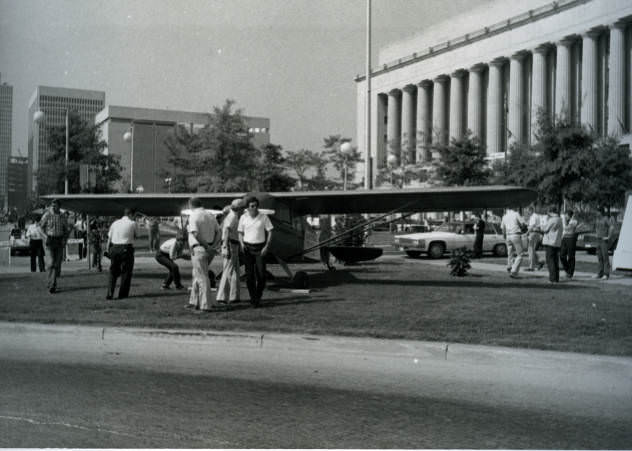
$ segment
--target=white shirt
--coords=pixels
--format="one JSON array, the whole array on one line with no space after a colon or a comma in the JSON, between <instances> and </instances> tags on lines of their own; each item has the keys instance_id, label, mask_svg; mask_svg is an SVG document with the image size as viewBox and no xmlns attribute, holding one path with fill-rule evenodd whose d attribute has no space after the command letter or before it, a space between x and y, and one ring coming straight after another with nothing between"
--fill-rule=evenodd
<instances>
[{"instance_id":1,"label":"white shirt","mask_svg":"<svg viewBox=\"0 0 632 451\"><path fill-rule=\"evenodd\" d=\"M222 238L232 240L238 240L238 231L237 229L239 221L239 215L232 209L224 219L222 223Z\"/></svg>"},{"instance_id":2,"label":"white shirt","mask_svg":"<svg viewBox=\"0 0 632 451\"><path fill-rule=\"evenodd\" d=\"M108 231L108 236L110 244L117 245L133 244L136 233L136 222L132 220L129 217L125 216L113 222Z\"/></svg>"},{"instance_id":3,"label":"white shirt","mask_svg":"<svg viewBox=\"0 0 632 451\"><path fill-rule=\"evenodd\" d=\"M32 240L43 240L47 239L45 234L41 228L38 223L33 223L28 226L26 233L26 237Z\"/></svg>"},{"instance_id":4,"label":"white shirt","mask_svg":"<svg viewBox=\"0 0 632 451\"><path fill-rule=\"evenodd\" d=\"M569 221L568 216L564 216L563 223L563 236L565 236L572 237L576 232L576 231L578 224L577 220L573 217L571 217Z\"/></svg>"},{"instance_id":5,"label":"white shirt","mask_svg":"<svg viewBox=\"0 0 632 451\"><path fill-rule=\"evenodd\" d=\"M191 249L196 245L201 244L193 233L196 232L198 236L212 247L216 246L220 237L219 230L219 226L214 216L206 211L203 207L193 209L190 215L188 227L188 242Z\"/></svg>"},{"instance_id":6,"label":"white shirt","mask_svg":"<svg viewBox=\"0 0 632 451\"><path fill-rule=\"evenodd\" d=\"M524 224L524 221L516 211L509 209L502 218L501 226L507 235L516 234L521 234L520 224Z\"/></svg>"},{"instance_id":7,"label":"white shirt","mask_svg":"<svg viewBox=\"0 0 632 451\"><path fill-rule=\"evenodd\" d=\"M174 260L182 256L182 252L183 248L182 245L176 245L177 241L176 238L170 238L160 245L160 251L164 253L168 254L171 259Z\"/></svg>"},{"instance_id":8,"label":"white shirt","mask_svg":"<svg viewBox=\"0 0 632 451\"><path fill-rule=\"evenodd\" d=\"M273 226L267 215L260 213L255 217L251 217L249 213L245 213L240 217L238 227L238 232L244 235L243 242L251 244L257 244L264 243L266 240L265 232L273 230Z\"/></svg>"}]
</instances>

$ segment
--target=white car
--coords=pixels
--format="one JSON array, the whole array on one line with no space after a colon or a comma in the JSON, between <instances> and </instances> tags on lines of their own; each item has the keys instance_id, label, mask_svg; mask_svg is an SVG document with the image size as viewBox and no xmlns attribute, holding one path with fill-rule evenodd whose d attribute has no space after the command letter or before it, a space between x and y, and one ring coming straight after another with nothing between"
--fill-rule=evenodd
<instances>
[{"instance_id":1,"label":"white car","mask_svg":"<svg viewBox=\"0 0 632 451\"><path fill-rule=\"evenodd\" d=\"M440 258L447 252L464 247L473 251L475 236L473 223L458 222L441 225L431 232L396 235L394 239L394 246L411 257L419 257L422 253L426 253L432 258ZM507 246L499 225L492 223L486 223L483 241L483 252L490 252L499 257L507 256ZM527 248L527 237L525 233L522 238L525 252Z\"/></svg>"}]
</instances>

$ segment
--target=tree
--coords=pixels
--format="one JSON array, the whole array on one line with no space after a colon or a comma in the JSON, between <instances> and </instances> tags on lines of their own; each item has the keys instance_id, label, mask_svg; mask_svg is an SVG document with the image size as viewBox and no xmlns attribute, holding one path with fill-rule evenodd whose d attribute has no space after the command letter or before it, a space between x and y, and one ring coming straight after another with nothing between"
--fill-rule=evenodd
<instances>
[{"instance_id":1,"label":"tree","mask_svg":"<svg viewBox=\"0 0 632 451\"><path fill-rule=\"evenodd\" d=\"M330 135L324 139L324 156L326 156L340 175L341 185L345 185L345 165L346 167L346 185L349 186L350 181L354 180L357 164L358 163L363 161L362 157L356 146L352 146L350 154L344 154L340 149L342 144L346 142L351 142L351 138L344 138L339 135Z\"/></svg>"},{"instance_id":2,"label":"tree","mask_svg":"<svg viewBox=\"0 0 632 451\"><path fill-rule=\"evenodd\" d=\"M315 152L306 149L302 149L295 152L288 152L285 159L286 168L294 171L298 178L298 186L299 190L305 189L308 184L308 179L307 174L309 170L317 166L317 162L319 157Z\"/></svg>"},{"instance_id":3,"label":"tree","mask_svg":"<svg viewBox=\"0 0 632 451\"><path fill-rule=\"evenodd\" d=\"M442 145L440 144L434 147L439 153L440 157L435 164L438 178L446 185L468 186L469 185L483 185L488 184L491 173L486 160L486 150L477 137L473 137L469 130L462 139L452 139L448 145Z\"/></svg>"},{"instance_id":4,"label":"tree","mask_svg":"<svg viewBox=\"0 0 632 451\"><path fill-rule=\"evenodd\" d=\"M240 110L233 111L234 100L227 100L221 108L214 107L213 112L210 116L209 123L196 134L187 131L181 127L176 128L169 144L170 148L169 163L173 165L173 170L164 174L172 178L172 191L184 189L194 192L198 191L219 192L249 191L258 189L257 168L262 153L252 144L249 132Z\"/></svg>"},{"instance_id":5,"label":"tree","mask_svg":"<svg viewBox=\"0 0 632 451\"><path fill-rule=\"evenodd\" d=\"M593 175L590 180L591 189L587 190L587 195L585 200L592 204L596 207L603 206L608 208L624 206L626 191L632 187L632 160L628 146L620 146L618 140L612 137L604 137L597 140L594 147L595 164L593 166Z\"/></svg>"},{"instance_id":6,"label":"tree","mask_svg":"<svg viewBox=\"0 0 632 451\"><path fill-rule=\"evenodd\" d=\"M266 191L275 191L277 192L290 191L294 186L297 180L286 173L286 159L282 152L282 148L280 145L268 144L262 150L262 159L259 165L258 170L259 189Z\"/></svg>"},{"instance_id":7,"label":"tree","mask_svg":"<svg viewBox=\"0 0 632 451\"><path fill-rule=\"evenodd\" d=\"M93 193L107 193L113 191L112 184L121 178L121 167L118 156L103 154L108 145L101 138L101 131L98 126L90 124L82 119L76 111L69 111L68 140L68 163L66 167L66 131L65 126L51 128L49 140L50 155L37 173L38 189L38 194L57 193L63 193L66 174L68 178L68 193L77 193L83 191L80 182L80 165L87 165L95 169L97 173L96 184L88 188Z\"/></svg>"}]
</instances>

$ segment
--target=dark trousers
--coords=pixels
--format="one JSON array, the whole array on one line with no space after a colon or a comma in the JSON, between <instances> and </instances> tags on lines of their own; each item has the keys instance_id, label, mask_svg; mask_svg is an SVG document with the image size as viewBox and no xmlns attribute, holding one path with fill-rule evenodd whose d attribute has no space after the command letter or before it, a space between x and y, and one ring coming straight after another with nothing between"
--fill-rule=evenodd
<instances>
[{"instance_id":1,"label":"dark trousers","mask_svg":"<svg viewBox=\"0 0 632 451\"><path fill-rule=\"evenodd\" d=\"M547 266L549 273L549 280L552 282L559 282L559 266L560 252L560 248L547 245L544 245L545 251Z\"/></svg>"},{"instance_id":2,"label":"dark trousers","mask_svg":"<svg viewBox=\"0 0 632 451\"><path fill-rule=\"evenodd\" d=\"M30 255L30 260L31 272L36 272L36 262L40 272L45 272L45 267L44 256L45 254L44 249L43 240L36 240L32 239L29 241Z\"/></svg>"},{"instance_id":3,"label":"dark trousers","mask_svg":"<svg viewBox=\"0 0 632 451\"><path fill-rule=\"evenodd\" d=\"M48 279L48 288L56 289L57 285L57 280L60 276L61 272L61 267L63 259L65 248L62 237L49 237L47 240L47 247Z\"/></svg>"},{"instance_id":4,"label":"dark trousers","mask_svg":"<svg viewBox=\"0 0 632 451\"><path fill-rule=\"evenodd\" d=\"M169 257L170 256L162 251L157 252L155 257L156 261L166 268L169 272L166 278L163 283L164 286L170 286L173 281L175 281L175 287L181 287L181 281L179 269L178 265Z\"/></svg>"},{"instance_id":5,"label":"dark trousers","mask_svg":"<svg viewBox=\"0 0 632 451\"><path fill-rule=\"evenodd\" d=\"M101 243L93 243L92 246L92 252L93 250L92 257L92 266L96 267L100 272L102 269L102 250Z\"/></svg>"},{"instance_id":6,"label":"dark trousers","mask_svg":"<svg viewBox=\"0 0 632 451\"><path fill-rule=\"evenodd\" d=\"M482 256L483 248L483 234L481 233L482 234L477 233L475 237L475 239L473 247L473 256L476 257L480 257Z\"/></svg>"},{"instance_id":7,"label":"dark trousers","mask_svg":"<svg viewBox=\"0 0 632 451\"><path fill-rule=\"evenodd\" d=\"M110 265L108 289L107 293L108 297L113 297L118 277L121 276L121 281L118 298L120 299L128 297L130 289L134 263L134 248L130 245L112 245L109 252L111 263Z\"/></svg>"},{"instance_id":8,"label":"dark trousers","mask_svg":"<svg viewBox=\"0 0 632 451\"><path fill-rule=\"evenodd\" d=\"M596 247L598 259L598 277L609 276L610 272L610 265L609 254L608 250L609 246L608 240L605 240L601 238L598 238L597 246Z\"/></svg>"},{"instance_id":9,"label":"dark trousers","mask_svg":"<svg viewBox=\"0 0 632 451\"><path fill-rule=\"evenodd\" d=\"M266 243L254 244L245 243L244 262L247 282L247 286L251 302L258 303L261 299L266 284L265 267L264 259L261 254L261 250Z\"/></svg>"},{"instance_id":10,"label":"dark trousers","mask_svg":"<svg viewBox=\"0 0 632 451\"><path fill-rule=\"evenodd\" d=\"M561 245L560 255L560 259L562 267L568 276L573 276L575 267L575 259L576 247L577 235L573 235L568 237L563 237Z\"/></svg>"}]
</instances>

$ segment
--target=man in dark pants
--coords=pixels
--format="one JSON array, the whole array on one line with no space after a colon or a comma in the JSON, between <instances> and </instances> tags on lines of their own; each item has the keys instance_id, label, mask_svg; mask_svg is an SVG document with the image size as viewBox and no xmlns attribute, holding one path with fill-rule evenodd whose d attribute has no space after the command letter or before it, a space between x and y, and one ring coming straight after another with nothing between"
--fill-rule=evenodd
<instances>
[{"instance_id":1,"label":"man in dark pants","mask_svg":"<svg viewBox=\"0 0 632 451\"><path fill-rule=\"evenodd\" d=\"M238 232L241 249L244 255L245 269L250 300L255 307L259 306L266 283L265 268L264 258L268 250L271 240L273 227L269 218L258 210L259 202L256 197L250 197L246 200L247 212L240 217L238 225Z\"/></svg>"},{"instance_id":2,"label":"man in dark pants","mask_svg":"<svg viewBox=\"0 0 632 451\"><path fill-rule=\"evenodd\" d=\"M134 211L129 208L125 210L123 217L113 222L109 230L107 247L111 263L109 273L109 281L106 299L111 300L113 297L118 277L121 277L118 299L123 299L128 297L130 289L134 263L134 250L133 243L136 236L136 223L134 219Z\"/></svg>"},{"instance_id":3,"label":"man in dark pants","mask_svg":"<svg viewBox=\"0 0 632 451\"><path fill-rule=\"evenodd\" d=\"M70 232L70 228L65 216L61 212L59 203L56 199L51 202L51 209L44 214L40 222L41 229L47 235L46 244L47 249L48 277L48 285L49 293L54 294L57 290L57 280L60 276L61 272L61 267L65 246Z\"/></svg>"},{"instance_id":4,"label":"man in dark pants","mask_svg":"<svg viewBox=\"0 0 632 451\"><path fill-rule=\"evenodd\" d=\"M481 215L476 217L474 226L475 234L475 239L473 249L473 256L476 258L481 258L483 250L483 241L485 228L484 213L481 213Z\"/></svg>"},{"instance_id":5,"label":"man in dark pants","mask_svg":"<svg viewBox=\"0 0 632 451\"><path fill-rule=\"evenodd\" d=\"M549 280L551 283L555 283L559 282L559 257L563 231L562 222L555 206L548 209L548 219L546 224L543 229L544 236L542 242L545 249L546 260L549 273Z\"/></svg>"},{"instance_id":6,"label":"man in dark pants","mask_svg":"<svg viewBox=\"0 0 632 451\"><path fill-rule=\"evenodd\" d=\"M40 272L45 272L44 251L44 241L46 237L39 224L40 217L36 217L33 223L29 225L26 232L26 236L29 240L31 272L36 272L37 264L38 264Z\"/></svg>"}]
</instances>

